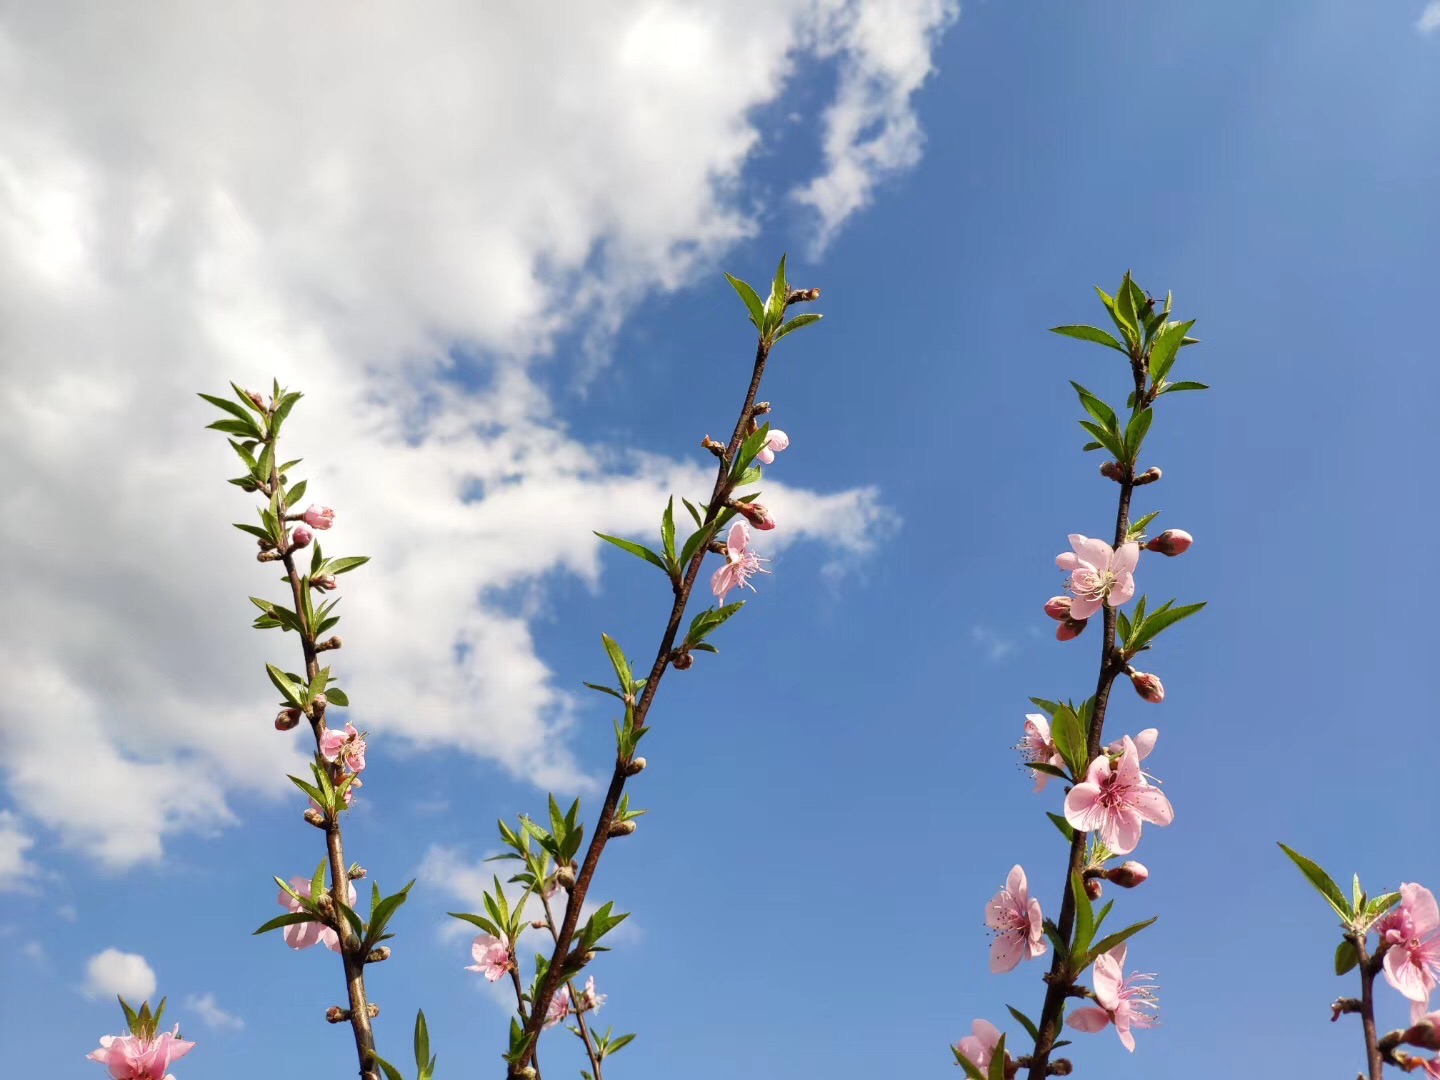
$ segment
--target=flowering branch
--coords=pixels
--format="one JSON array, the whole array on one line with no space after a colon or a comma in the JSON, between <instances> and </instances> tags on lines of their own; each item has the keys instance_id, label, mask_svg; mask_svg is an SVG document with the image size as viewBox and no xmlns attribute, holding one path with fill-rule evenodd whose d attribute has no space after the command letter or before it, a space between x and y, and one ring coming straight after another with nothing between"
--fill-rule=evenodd
<instances>
[{"instance_id":1,"label":"flowering branch","mask_svg":"<svg viewBox=\"0 0 1440 1080\"><path fill-rule=\"evenodd\" d=\"M633 833L642 810L630 810L625 782L645 769L646 761L635 753L661 682L670 666L683 671L693 666L695 653L716 651L706 638L744 605L723 601L734 588L750 587L750 577L763 571L760 558L750 547L750 528L774 529L774 519L753 494L737 494L761 480L761 468L788 446L788 438L759 420L771 407L757 398L771 350L781 338L821 318L813 313L784 318L790 306L818 299L819 290L791 290L782 257L768 298L764 302L748 284L726 275L746 307L758 338L749 384L731 436L725 445L706 437L701 444L719 460L709 501L698 507L682 499L697 527L677 552L673 497L662 516L660 553L628 540L601 534L601 538L659 568L667 576L674 599L648 674L637 680L620 645L606 635L601 636L619 686L587 685L622 701L625 720L616 724L617 752L612 777L582 859L576 864L585 827L578 821L579 800L563 816L551 797L549 830L522 816L520 833L501 823L501 836L511 850L505 857L525 860L528 869L513 880L542 895L554 943L549 957L536 956L537 975L511 1028L507 1075L514 1080L537 1076L533 1063L538 1035L574 1006L584 1013L587 1001L598 1003L590 980L583 995L574 993L574 980L602 947L599 940L627 916L606 903L581 924L581 913L607 842ZM476 965L491 979L517 964L515 945L522 923L512 914L524 901L509 911L489 910L488 916L455 914L487 931L474 944L492 963ZM682 639L681 623L706 556L713 551L725 557L710 584L720 604L696 615ZM603 1059L634 1038L591 1035L581 1020L581 1033L597 1080ZM555 884L566 892L566 905L557 926L543 891ZM554 858L556 870L547 886L547 858ZM528 845L533 837L545 854L536 857ZM501 905L487 893L487 908ZM717 539L728 524L725 542Z\"/></svg>"},{"instance_id":2,"label":"flowering branch","mask_svg":"<svg viewBox=\"0 0 1440 1080\"><path fill-rule=\"evenodd\" d=\"M274 726L282 732L296 727L303 716L309 722L315 746L311 783L294 776L290 780L311 799L303 819L325 833L326 855L310 878L276 879L286 913L260 926L256 935L280 928L289 947L302 950L320 942L341 955L349 1008L333 1006L325 1014L329 1023L350 1023L362 1080L379 1080L378 1068L394 1079L399 1073L376 1054L371 1021L379 1012L366 993L365 967L389 958L387 924L406 899L413 881L396 894L383 898L374 883L369 921L357 914L354 881L366 875L360 866L346 866L340 815L352 805L366 762L366 737L347 722L342 730L328 725L329 708L349 706L348 697L318 660L321 653L341 648L341 637L321 638L340 621L333 613L338 597L315 604L314 593L327 594L337 589L337 577L366 563L369 557L326 558L313 533L330 529L335 515L330 508L312 505L302 513L291 512L305 493L307 481L290 484L288 473L299 461L279 462L278 441L282 426L302 394L283 390L276 380L270 400L232 384L237 401L205 394L199 395L227 415L208 426L232 437L229 443L246 467L246 474L229 482L269 500L259 512L260 524L235 526L257 538L259 563L282 563L293 609L253 596L251 600L261 612L254 628L295 632L300 640L303 675L267 663L267 675L284 700ZM419 1061L424 1014L416 1018L417 1066L423 1080L433 1071L433 1060ZM303 573L295 556L315 541L308 571Z\"/></svg>"},{"instance_id":3,"label":"flowering branch","mask_svg":"<svg viewBox=\"0 0 1440 1080\"><path fill-rule=\"evenodd\" d=\"M1126 274L1115 296L1096 290L1121 336L1091 326L1061 326L1053 332L1112 348L1126 357L1131 386L1125 418L1080 384L1072 383L1087 417L1080 424L1092 439L1083 448L1108 453L1099 473L1119 485L1113 543L1072 533L1071 550L1057 557L1057 566L1068 573L1068 596L1055 596L1044 606L1063 642L1079 637L1095 614L1101 614L1102 636L1095 693L1080 704L1031 699L1042 712L1028 715L1021 744L1040 790L1054 777L1068 784L1063 815L1047 815L1070 843L1058 919L1045 919L1020 865L1011 869L1004 889L987 904L986 922L998 934L991 950L991 971L1004 972L1054 949L1038 1023L1013 1007L1008 1009L1034 1043L1031 1053L1012 1058L1005 1048L1005 1036L986 1020L976 1020L971 1035L952 1048L956 1061L972 1080L1005 1080L1025 1069L1030 1080L1072 1073L1072 1062L1053 1058L1069 998L1094 1001L1069 1017L1070 1027L1091 1032L1113 1025L1126 1049L1134 1050L1132 1029L1152 1026L1156 1004L1152 975L1124 972L1128 939L1155 922L1147 919L1101 938L1100 930L1115 901L1094 909L1106 881L1127 889L1143 884L1149 873L1140 862L1106 865L1137 847L1143 824L1168 825L1174 816L1169 802L1140 766L1159 736L1155 728L1105 744L1104 727L1114 682L1125 675L1143 701L1160 703L1165 695L1160 679L1131 665L1164 630L1204 608L1202 603L1175 607L1174 600L1149 610L1142 595L1129 615L1120 609L1135 596L1135 572L1142 549L1167 556L1182 555L1193 543L1189 533L1171 529L1147 541L1144 530L1156 513L1130 523L1133 492L1162 478L1159 468L1140 469L1139 457L1154 418L1153 404L1165 393L1205 389L1204 384L1167 380L1193 322L1172 321L1170 297L1161 308ZM1077 982L1093 966L1093 989Z\"/></svg>"},{"instance_id":4,"label":"flowering branch","mask_svg":"<svg viewBox=\"0 0 1440 1080\"><path fill-rule=\"evenodd\" d=\"M1338 977L1356 969L1361 983L1361 998L1338 998L1332 1005L1332 1023L1345 1014L1357 1014L1361 1020L1367 1072L1360 1080L1382 1080L1385 1063L1409 1072L1419 1071L1432 1078L1440 1078L1440 1056L1424 1059L1399 1050L1403 1044L1430 1051L1440 1051L1440 1011L1429 1012L1430 998L1440 980L1440 909L1431 891L1415 883L1403 883L1397 891L1370 898L1355 875L1348 898L1324 869L1284 844L1279 845L1339 918L1343 937L1334 954L1334 971ZM1378 1036L1374 1011L1374 983L1382 973L1386 982L1411 1003L1411 1027ZM1367 942L1372 932L1377 938L1373 954Z\"/></svg>"}]
</instances>

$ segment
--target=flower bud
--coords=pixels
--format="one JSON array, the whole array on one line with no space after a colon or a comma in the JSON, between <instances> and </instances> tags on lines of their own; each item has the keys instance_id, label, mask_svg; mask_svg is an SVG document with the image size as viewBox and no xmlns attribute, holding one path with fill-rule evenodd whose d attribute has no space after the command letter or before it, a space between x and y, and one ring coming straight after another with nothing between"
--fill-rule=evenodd
<instances>
[{"instance_id":1,"label":"flower bud","mask_svg":"<svg viewBox=\"0 0 1440 1080\"><path fill-rule=\"evenodd\" d=\"M311 587L319 591L333 591L339 586L334 575L330 574L326 574L321 576L311 578L310 583Z\"/></svg>"},{"instance_id":2,"label":"flower bud","mask_svg":"<svg viewBox=\"0 0 1440 1080\"><path fill-rule=\"evenodd\" d=\"M752 526L761 531L766 531L774 529L776 524L768 509L762 504L755 502L736 502L731 504L734 510L747 519Z\"/></svg>"},{"instance_id":3,"label":"flower bud","mask_svg":"<svg viewBox=\"0 0 1440 1080\"><path fill-rule=\"evenodd\" d=\"M526 1066L517 1073L520 1080L536 1080L538 1074L536 1069L532 1066Z\"/></svg>"},{"instance_id":4,"label":"flower bud","mask_svg":"<svg viewBox=\"0 0 1440 1080\"><path fill-rule=\"evenodd\" d=\"M688 670L693 666L694 658L688 649L676 649L672 654L671 659L672 665L678 670Z\"/></svg>"},{"instance_id":5,"label":"flower bud","mask_svg":"<svg viewBox=\"0 0 1440 1080\"><path fill-rule=\"evenodd\" d=\"M367 874L366 869L357 863L351 865L347 871L347 879L352 880L364 879Z\"/></svg>"},{"instance_id":6,"label":"flower bud","mask_svg":"<svg viewBox=\"0 0 1440 1080\"><path fill-rule=\"evenodd\" d=\"M1141 486L1159 481L1163 474L1161 469L1157 467L1150 467L1142 473L1135 477L1134 486Z\"/></svg>"},{"instance_id":7,"label":"flower bud","mask_svg":"<svg viewBox=\"0 0 1440 1080\"><path fill-rule=\"evenodd\" d=\"M365 963L378 963L389 959L391 952L390 948L382 945L370 951L365 957Z\"/></svg>"},{"instance_id":8,"label":"flower bud","mask_svg":"<svg viewBox=\"0 0 1440 1080\"><path fill-rule=\"evenodd\" d=\"M326 819L323 813L317 808L313 806L304 811L303 818L306 822L317 828L325 828L326 824Z\"/></svg>"},{"instance_id":9,"label":"flower bud","mask_svg":"<svg viewBox=\"0 0 1440 1080\"><path fill-rule=\"evenodd\" d=\"M327 530L333 526L334 511L328 507L310 505L302 515L304 522L313 529L321 531Z\"/></svg>"},{"instance_id":10,"label":"flower bud","mask_svg":"<svg viewBox=\"0 0 1440 1080\"><path fill-rule=\"evenodd\" d=\"M786 298L786 302L787 306L802 302L811 302L817 300L821 294L819 288L812 288L810 289L798 289L790 291Z\"/></svg>"},{"instance_id":11,"label":"flower bud","mask_svg":"<svg viewBox=\"0 0 1440 1080\"><path fill-rule=\"evenodd\" d=\"M636 824L633 820L616 822L611 826L607 835L610 838L617 838L633 834L636 830Z\"/></svg>"},{"instance_id":12,"label":"flower bud","mask_svg":"<svg viewBox=\"0 0 1440 1080\"><path fill-rule=\"evenodd\" d=\"M548 924L544 920L536 919L530 923L531 928L537 930L542 930L546 929Z\"/></svg>"},{"instance_id":13,"label":"flower bud","mask_svg":"<svg viewBox=\"0 0 1440 1080\"><path fill-rule=\"evenodd\" d=\"M343 641L340 636L336 635L315 645L316 652L320 652L342 648Z\"/></svg>"},{"instance_id":14,"label":"flower bud","mask_svg":"<svg viewBox=\"0 0 1440 1080\"><path fill-rule=\"evenodd\" d=\"M575 877L573 869L568 865L556 869L555 877L556 881L564 888L569 889L573 887L575 883Z\"/></svg>"},{"instance_id":15,"label":"flower bud","mask_svg":"<svg viewBox=\"0 0 1440 1080\"><path fill-rule=\"evenodd\" d=\"M1057 621L1064 621L1069 618L1072 601L1072 597L1060 595L1051 598L1044 604L1044 610L1047 616Z\"/></svg>"},{"instance_id":16,"label":"flower bud","mask_svg":"<svg viewBox=\"0 0 1440 1080\"><path fill-rule=\"evenodd\" d=\"M1103 877L1107 880L1120 887L1129 889L1144 883L1148 879L1149 873L1147 868L1142 864L1136 861L1130 860L1104 872Z\"/></svg>"},{"instance_id":17,"label":"flower bud","mask_svg":"<svg viewBox=\"0 0 1440 1080\"><path fill-rule=\"evenodd\" d=\"M318 716L322 714L328 705L328 697L323 693L318 693L312 697L311 701L312 711L312 715Z\"/></svg>"},{"instance_id":18,"label":"flower bud","mask_svg":"<svg viewBox=\"0 0 1440 1080\"><path fill-rule=\"evenodd\" d=\"M268 399L258 392L246 389L245 396L254 404L256 408L263 412L270 412L270 403Z\"/></svg>"},{"instance_id":19,"label":"flower bud","mask_svg":"<svg viewBox=\"0 0 1440 1080\"><path fill-rule=\"evenodd\" d=\"M1101 881L1097 878L1089 878L1085 880L1084 885L1087 896L1091 901L1100 899L1103 889Z\"/></svg>"},{"instance_id":20,"label":"flower bud","mask_svg":"<svg viewBox=\"0 0 1440 1080\"><path fill-rule=\"evenodd\" d=\"M624 767L624 772L627 777L636 775L644 770L648 763L644 757L635 757Z\"/></svg>"},{"instance_id":21,"label":"flower bud","mask_svg":"<svg viewBox=\"0 0 1440 1080\"><path fill-rule=\"evenodd\" d=\"M348 1021L351 1017L350 1011L337 1006L331 1006L326 1010L325 1019L332 1024L337 1024Z\"/></svg>"},{"instance_id":22,"label":"flower bud","mask_svg":"<svg viewBox=\"0 0 1440 1080\"><path fill-rule=\"evenodd\" d=\"M1402 1034L1401 1041L1407 1044L1431 1051L1440 1051L1440 1011L1435 1011L1422 1017Z\"/></svg>"},{"instance_id":23,"label":"flower bud","mask_svg":"<svg viewBox=\"0 0 1440 1080\"><path fill-rule=\"evenodd\" d=\"M1171 557L1183 554L1190 548L1193 542L1193 538L1187 531L1171 529L1165 531L1153 538L1145 545L1147 550Z\"/></svg>"},{"instance_id":24,"label":"flower bud","mask_svg":"<svg viewBox=\"0 0 1440 1080\"><path fill-rule=\"evenodd\" d=\"M380 1013L380 1007L376 1004L372 1002L367 1004L366 1010L367 1012L367 1016L372 1019L377 1018Z\"/></svg>"},{"instance_id":25,"label":"flower bud","mask_svg":"<svg viewBox=\"0 0 1440 1080\"><path fill-rule=\"evenodd\" d=\"M302 549L309 545L313 537L311 530L301 523L293 529L291 536L290 551Z\"/></svg>"},{"instance_id":26,"label":"flower bud","mask_svg":"<svg viewBox=\"0 0 1440 1080\"><path fill-rule=\"evenodd\" d=\"M1118 462L1111 460L1107 460L1100 465L1099 470L1101 475L1118 483L1123 483L1125 478L1125 469Z\"/></svg>"},{"instance_id":27,"label":"flower bud","mask_svg":"<svg viewBox=\"0 0 1440 1080\"><path fill-rule=\"evenodd\" d=\"M1088 625L1088 621L1074 619L1067 617L1057 627L1055 638L1060 641L1072 640L1080 635Z\"/></svg>"},{"instance_id":28,"label":"flower bud","mask_svg":"<svg viewBox=\"0 0 1440 1080\"><path fill-rule=\"evenodd\" d=\"M1162 703L1166 693L1159 678L1153 674L1136 671L1131 671L1130 677L1137 694L1144 700L1151 703Z\"/></svg>"},{"instance_id":29,"label":"flower bud","mask_svg":"<svg viewBox=\"0 0 1440 1080\"><path fill-rule=\"evenodd\" d=\"M298 725L302 714L298 708L287 708L280 711L275 718L274 725L277 731L286 731L292 729Z\"/></svg>"}]
</instances>

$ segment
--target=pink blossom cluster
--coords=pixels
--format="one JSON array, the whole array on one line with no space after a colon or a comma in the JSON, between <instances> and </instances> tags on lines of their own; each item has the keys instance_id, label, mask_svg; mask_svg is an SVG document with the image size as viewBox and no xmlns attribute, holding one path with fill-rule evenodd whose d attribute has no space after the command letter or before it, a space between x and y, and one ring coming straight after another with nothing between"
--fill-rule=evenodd
<instances>
[{"instance_id":1,"label":"pink blossom cluster","mask_svg":"<svg viewBox=\"0 0 1440 1080\"><path fill-rule=\"evenodd\" d=\"M312 530L322 531L331 528L333 524L334 512L331 508L312 505L301 515L302 522L296 525L291 534L290 550L298 550L307 547L313 538Z\"/></svg>"},{"instance_id":2,"label":"pink blossom cluster","mask_svg":"<svg viewBox=\"0 0 1440 1080\"><path fill-rule=\"evenodd\" d=\"M288 946L296 950L303 950L321 942L333 952L340 952L340 942L336 930L320 921L310 921L291 924L283 927L283 937ZM290 892L280 890L277 901L290 913L302 912L307 910ZM289 879L290 889L300 897L306 899L311 898L311 881L299 876ZM347 905L353 908L357 898L353 882L346 881Z\"/></svg>"},{"instance_id":3,"label":"pink blossom cluster","mask_svg":"<svg viewBox=\"0 0 1440 1080\"><path fill-rule=\"evenodd\" d=\"M1379 938L1380 947L1384 949L1383 974L1389 985L1411 1002L1412 1022L1418 1022L1429 1010L1430 999L1440 977L1440 909L1431 891L1415 882L1400 885L1400 903L1377 921L1373 928Z\"/></svg>"},{"instance_id":4,"label":"pink blossom cluster","mask_svg":"<svg viewBox=\"0 0 1440 1080\"><path fill-rule=\"evenodd\" d=\"M363 785L358 776L366 768L366 742L364 734L358 731L348 722L343 730L327 729L321 734L319 741L320 754L327 762L340 763L349 779L344 791L344 799L347 806L353 805L355 790Z\"/></svg>"},{"instance_id":5,"label":"pink blossom cluster","mask_svg":"<svg viewBox=\"0 0 1440 1080\"><path fill-rule=\"evenodd\" d=\"M711 591L722 605L728 593L736 588L748 588L755 591L750 579L757 573L769 573L760 565L766 561L749 547L751 527L764 531L774 529L776 524L768 509L759 503L738 501L731 504L731 508L745 520L733 522L728 532L725 547L725 562L711 576ZM785 432L771 429L763 446L756 456L756 460L767 465L773 462L776 454L788 448L791 442Z\"/></svg>"}]
</instances>

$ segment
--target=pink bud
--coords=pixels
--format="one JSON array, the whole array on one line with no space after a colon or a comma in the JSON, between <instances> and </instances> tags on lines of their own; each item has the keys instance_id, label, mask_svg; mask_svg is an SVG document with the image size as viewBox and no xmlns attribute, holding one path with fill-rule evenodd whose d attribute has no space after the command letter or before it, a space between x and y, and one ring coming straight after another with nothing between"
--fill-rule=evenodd
<instances>
[{"instance_id":1,"label":"pink bud","mask_svg":"<svg viewBox=\"0 0 1440 1080\"><path fill-rule=\"evenodd\" d=\"M1085 891L1090 900L1097 900L1102 896L1103 886L1098 878L1087 878L1084 883Z\"/></svg>"},{"instance_id":2,"label":"pink bud","mask_svg":"<svg viewBox=\"0 0 1440 1080\"><path fill-rule=\"evenodd\" d=\"M313 537L311 531L302 524L297 524L293 531L291 540L290 551L301 549L309 545Z\"/></svg>"},{"instance_id":3,"label":"pink bud","mask_svg":"<svg viewBox=\"0 0 1440 1080\"><path fill-rule=\"evenodd\" d=\"M292 729L298 725L301 715L300 709L288 708L279 712L275 719L274 725L277 730L284 731Z\"/></svg>"},{"instance_id":4,"label":"pink bud","mask_svg":"<svg viewBox=\"0 0 1440 1080\"><path fill-rule=\"evenodd\" d=\"M761 504L754 502L747 503L737 502L734 506L735 510L749 521L751 525L760 530L765 531L774 529L776 526L775 522L767 508Z\"/></svg>"},{"instance_id":5,"label":"pink bud","mask_svg":"<svg viewBox=\"0 0 1440 1080\"><path fill-rule=\"evenodd\" d=\"M332 508L310 505L303 514L303 519L311 528L323 531L332 527L334 515Z\"/></svg>"},{"instance_id":6,"label":"pink bud","mask_svg":"<svg viewBox=\"0 0 1440 1080\"><path fill-rule=\"evenodd\" d=\"M1401 1041L1407 1044L1431 1051L1440 1051L1440 1010L1423 1016L1413 1025L1403 1033Z\"/></svg>"},{"instance_id":7,"label":"pink bud","mask_svg":"<svg viewBox=\"0 0 1440 1080\"><path fill-rule=\"evenodd\" d=\"M1067 617L1064 621L1060 622L1056 631L1056 639L1060 641L1072 640L1080 635L1088 625L1088 621L1075 620Z\"/></svg>"},{"instance_id":8,"label":"pink bud","mask_svg":"<svg viewBox=\"0 0 1440 1080\"><path fill-rule=\"evenodd\" d=\"M1162 703L1166 694L1159 677L1149 673L1135 671L1130 674L1131 681L1138 695L1144 700L1151 703Z\"/></svg>"},{"instance_id":9,"label":"pink bud","mask_svg":"<svg viewBox=\"0 0 1440 1080\"><path fill-rule=\"evenodd\" d=\"M1124 862L1119 866L1106 871L1103 876L1109 881L1123 888L1133 888L1145 882L1149 875L1148 869L1142 864L1134 860Z\"/></svg>"},{"instance_id":10,"label":"pink bud","mask_svg":"<svg viewBox=\"0 0 1440 1080\"><path fill-rule=\"evenodd\" d=\"M1171 557L1180 555L1186 552L1193 543L1193 538L1187 531L1171 529L1163 532L1149 541L1146 545L1147 550Z\"/></svg>"},{"instance_id":11,"label":"pink bud","mask_svg":"<svg viewBox=\"0 0 1440 1080\"><path fill-rule=\"evenodd\" d=\"M269 413L270 409L270 400L258 392L251 390L246 390L245 395L260 411Z\"/></svg>"},{"instance_id":12,"label":"pink bud","mask_svg":"<svg viewBox=\"0 0 1440 1080\"><path fill-rule=\"evenodd\" d=\"M1064 621L1069 618L1072 601L1070 596L1056 596L1049 599L1044 606L1045 614L1056 621Z\"/></svg>"}]
</instances>

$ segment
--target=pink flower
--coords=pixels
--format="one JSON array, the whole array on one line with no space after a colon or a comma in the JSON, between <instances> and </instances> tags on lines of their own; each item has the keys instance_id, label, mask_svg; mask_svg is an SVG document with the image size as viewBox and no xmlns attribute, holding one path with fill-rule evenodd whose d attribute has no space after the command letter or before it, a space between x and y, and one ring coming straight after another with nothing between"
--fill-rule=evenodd
<instances>
[{"instance_id":1,"label":"pink flower","mask_svg":"<svg viewBox=\"0 0 1440 1080\"><path fill-rule=\"evenodd\" d=\"M100 1048L87 1055L87 1059L105 1065L112 1080L167 1080L167 1072L173 1062L185 1056L196 1043L179 1039L179 1025L173 1031L160 1033L155 1038L144 1038L129 1034L122 1036L105 1036L100 1039Z\"/></svg>"},{"instance_id":2,"label":"pink flower","mask_svg":"<svg viewBox=\"0 0 1440 1080\"><path fill-rule=\"evenodd\" d=\"M1158 729L1151 728L1142 730L1134 736L1132 740L1137 752L1138 759L1143 760L1149 756L1158 740ZM1107 750L1111 755L1118 756L1124 753L1124 738L1113 742L1107 746Z\"/></svg>"},{"instance_id":3,"label":"pink flower","mask_svg":"<svg viewBox=\"0 0 1440 1080\"><path fill-rule=\"evenodd\" d=\"M1097 831L1107 848L1115 854L1129 854L1139 843L1143 821L1164 826L1173 821L1173 809L1164 794L1150 784L1140 769L1136 744L1128 735L1122 738L1122 752L1118 759L1112 759L1108 753L1098 756L1089 766L1085 781L1072 788L1065 800L1065 818L1072 827L1083 832Z\"/></svg>"},{"instance_id":4,"label":"pink flower","mask_svg":"<svg viewBox=\"0 0 1440 1080\"><path fill-rule=\"evenodd\" d=\"M1440 910L1431 891L1415 883L1403 883L1400 888L1401 899L1399 907L1377 923L1376 928L1383 942L1391 943L1382 961L1385 978L1394 989L1424 1009L1440 975Z\"/></svg>"},{"instance_id":5,"label":"pink flower","mask_svg":"<svg viewBox=\"0 0 1440 1080\"><path fill-rule=\"evenodd\" d=\"M1043 714L1026 714L1023 737L1017 747L1027 763L1040 763L1063 767L1064 762L1052 740L1048 720ZM1051 777L1046 772L1035 770L1035 792L1043 790Z\"/></svg>"},{"instance_id":6,"label":"pink flower","mask_svg":"<svg viewBox=\"0 0 1440 1080\"><path fill-rule=\"evenodd\" d=\"M1079 534L1070 534L1068 538L1074 550L1057 556L1055 565L1071 574L1066 588L1074 596L1069 616L1078 621L1086 620L1105 604L1116 608L1129 600L1135 592L1133 573L1138 561L1139 547L1135 542L1123 543L1117 551L1101 540L1089 538Z\"/></svg>"},{"instance_id":7,"label":"pink flower","mask_svg":"<svg viewBox=\"0 0 1440 1080\"><path fill-rule=\"evenodd\" d=\"M973 1066L984 1073L992 1062L1001 1033L994 1025L983 1019L975 1019L972 1024L972 1034L961 1039L955 1048Z\"/></svg>"},{"instance_id":8,"label":"pink flower","mask_svg":"<svg viewBox=\"0 0 1440 1080\"><path fill-rule=\"evenodd\" d=\"M313 538L312 532L304 524L297 524L293 530L291 536L290 550L298 550L308 546Z\"/></svg>"},{"instance_id":9,"label":"pink flower","mask_svg":"<svg viewBox=\"0 0 1440 1080\"><path fill-rule=\"evenodd\" d=\"M510 959L509 944L505 938L482 933L473 940L471 949L475 964L466 966L465 970L483 973L487 981L495 982L504 976L510 969Z\"/></svg>"},{"instance_id":10,"label":"pink flower","mask_svg":"<svg viewBox=\"0 0 1440 1080\"><path fill-rule=\"evenodd\" d=\"M286 945L298 951L322 942L330 951L340 952L339 938L335 930L318 921L311 921L285 926L282 932ZM289 882L291 889L301 897L308 899L311 895L311 881L301 877L292 877ZM307 910L294 898L282 889L278 895L278 902L290 912L299 912ZM347 881L347 902L353 909L356 899L356 894L353 883Z\"/></svg>"},{"instance_id":11,"label":"pink flower","mask_svg":"<svg viewBox=\"0 0 1440 1080\"><path fill-rule=\"evenodd\" d=\"M1129 860L1118 866L1105 871L1103 875L1105 879L1123 888L1133 888L1142 884L1147 880L1149 875L1148 868L1137 861Z\"/></svg>"},{"instance_id":12,"label":"pink flower","mask_svg":"<svg viewBox=\"0 0 1440 1080\"><path fill-rule=\"evenodd\" d=\"M773 429L768 432L765 444L757 454L755 459L763 464L768 465L774 461L775 454L788 448L790 440L784 431Z\"/></svg>"},{"instance_id":13,"label":"pink flower","mask_svg":"<svg viewBox=\"0 0 1440 1080\"><path fill-rule=\"evenodd\" d=\"M325 760L332 762L340 759L348 770L357 774L365 769L366 740L351 724L347 723L343 732L336 729L328 729L321 735L319 744L321 753Z\"/></svg>"},{"instance_id":14,"label":"pink flower","mask_svg":"<svg viewBox=\"0 0 1440 1080\"><path fill-rule=\"evenodd\" d=\"M552 998L547 1008L543 1027L548 1028L554 1026L567 1018L571 1013L571 1003L568 989L562 988Z\"/></svg>"},{"instance_id":15,"label":"pink flower","mask_svg":"<svg viewBox=\"0 0 1440 1080\"><path fill-rule=\"evenodd\" d=\"M321 531L327 530L333 526L334 512L330 507L317 506L312 504L303 514L303 519L311 528Z\"/></svg>"},{"instance_id":16,"label":"pink flower","mask_svg":"<svg viewBox=\"0 0 1440 1080\"><path fill-rule=\"evenodd\" d=\"M1122 1044L1133 1053L1135 1046L1132 1028L1146 1029L1155 1026L1158 1004L1152 983L1154 975L1133 972L1128 978L1123 978L1123 967L1126 955L1126 947L1123 943L1094 960L1093 992L1099 1006L1077 1009L1067 1019L1068 1026L1087 1032L1096 1032L1113 1023Z\"/></svg>"},{"instance_id":17,"label":"pink flower","mask_svg":"<svg viewBox=\"0 0 1440 1080\"><path fill-rule=\"evenodd\" d=\"M1027 878L1021 866L1015 865L1009 873L1005 887L986 904L986 923L997 935L990 952L990 969L992 973L1006 972L1015 968L1022 959L1031 959L1043 955L1048 949L1043 929L1041 908L1038 900L1029 897Z\"/></svg>"},{"instance_id":18,"label":"pink flower","mask_svg":"<svg viewBox=\"0 0 1440 1080\"><path fill-rule=\"evenodd\" d=\"M747 587L754 591L754 586L749 584L749 578L756 573L768 573L760 565L763 560L754 552L749 550L749 527L744 521L735 521L729 529L726 545L727 551L725 564L718 568L712 578L712 591L722 605L729 591L738 587Z\"/></svg>"},{"instance_id":19,"label":"pink flower","mask_svg":"<svg viewBox=\"0 0 1440 1080\"><path fill-rule=\"evenodd\" d=\"M575 1004L575 1012L594 1011L599 1009L607 999L607 995L596 994L593 976L587 978L584 990L579 1002Z\"/></svg>"},{"instance_id":20,"label":"pink flower","mask_svg":"<svg viewBox=\"0 0 1440 1080\"><path fill-rule=\"evenodd\" d=\"M1157 675L1136 671L1130 674L1132 685L1142 700L1152 703L1159 703L1163 702L1165 695L1164 687Z\"/></svg>"},{"instance_id":21,"label":"pink flower","mask_svg":"<svg viewBox=\"0 0 1440 1080\"><path fill-rule=\"evenodd\" d=\"M1181 555L1193 545L1193 538L1187 531L1171 529L1163 532L1149 541L1146 545L1146 550L1159 553L1171 557Z\"/></svg>"}]
</instances>

